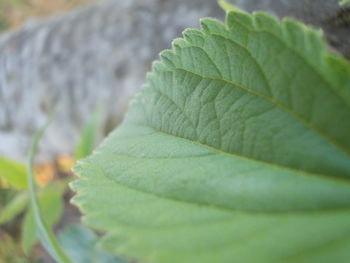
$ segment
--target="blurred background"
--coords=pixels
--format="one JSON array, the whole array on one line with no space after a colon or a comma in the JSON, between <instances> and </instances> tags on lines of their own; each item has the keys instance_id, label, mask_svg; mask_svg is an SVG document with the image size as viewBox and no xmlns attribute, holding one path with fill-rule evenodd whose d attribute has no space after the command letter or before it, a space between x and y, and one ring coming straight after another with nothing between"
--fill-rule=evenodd
<instances>
[{"instance_id":1,"label":"blurred background","mask_svg":"<svg viewBox=\"0 0 350 263\"><path fill-rule=\"evenodd\" d=\"M91 3L96 0L54 0L49 1L41 0L1 0L0 3L1 12L0 21L0 29L2 31L18 27L25 21L34 17L39 17L48 16L56 14L60 12L66 11L80 5Z\"/></svg>"},{"instance_id":2,"label":"blurred background","mask_svg":"<svg viewBox=\"0 0 350 263\"><path fill-rule=\"evenodd\" d=\"M39 186L38 193L45 219L55 231L63 247L75 262L125 262L120 259L106 253L96 246L99 234L87 229L81 224L79 211L68 203L72 195L67 185L74 177L70 170L76 161L90 154L97 144L114 128L121 122L130 99L142 85L153 61L161 50L170 47L171 40L180 36L184 28L199 27L198 18L210 16L223 21L225 14L215 0L4 0L0 0L0 263L25 262L53 262L38 243L37 235L27 189L25 164L33 134L42 126L51 112L56 109L57 115L42 139L36 161L36 179ZM229 0L236 6L249 12L263 10L281 18L291 16L313 26L322 28L332 51L350 58L350 6L339 7L338 0Z\"/></svg>"}]
</instances>

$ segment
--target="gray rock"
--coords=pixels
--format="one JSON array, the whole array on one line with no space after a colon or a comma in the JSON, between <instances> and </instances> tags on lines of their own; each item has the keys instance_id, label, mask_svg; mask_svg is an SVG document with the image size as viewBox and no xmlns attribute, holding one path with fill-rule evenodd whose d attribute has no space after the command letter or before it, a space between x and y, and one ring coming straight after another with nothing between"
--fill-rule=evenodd
<instances>
[{"instance_id":1,"label":"gray rock","mask_svg":"<svg viewBox=\"0 0 350 263\"><path fill-rule=\"evenodd\" d=\"M18 30L2 36L0 40L0 154L23 160L26 156L33 132L43 125L49 113L58 105L58 115L47 131L41 143L39 160L48 159L59 153L68 153L72 151L82 127L89 117L96 103L103 103L108 126L111 127L120 121L130 97L139 89L152 62L160 51L170 47L171 40L179 35L185 27L198 27L199 18L210 15L219 16L224 14L214 1L187 0L165 1L158 0L122 1L111 0L99 2L89 7L79 9L58 17L28 23Z\"/></svg>"},{"instance_id":2,"label":"gray rock","mask_svg":"<svg viewBox=\"0 0 350 263\"><path fill-rule=\"evenodd\" d=\"M32 134L44 123L48 115L57 105L59 110L56 119L46 133L41 143L39 160L49 159L59 153L71 153L82 128L97 103L102 103L105 110L105 129L109 130L121 120L129 99L141 86L152 62L160 51L170 47L171 40L180 35L181 31L188 27L198 27L199 18L209 16L223 19L224 15L214 0L107 0L52 18L29 22L18 30L6 33L0 37L0 154L22 160L26 157ZM258 10L265 10L280 16L294 16L308 23L324 28L335 47L344 53L349 52L349 28L343 25L331 25L330 19L339 12L338 1L304 0L231 0L238 6L249 11Z\"/></svg>"}]
</instances>

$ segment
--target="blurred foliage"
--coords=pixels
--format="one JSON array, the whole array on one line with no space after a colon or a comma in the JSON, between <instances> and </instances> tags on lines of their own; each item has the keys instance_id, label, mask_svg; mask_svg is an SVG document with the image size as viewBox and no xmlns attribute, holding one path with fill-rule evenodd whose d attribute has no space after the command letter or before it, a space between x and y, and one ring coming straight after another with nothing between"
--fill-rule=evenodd
<instances>
[{"instance_id":1,"label":"blurred foliage","mask_svg":"<svg viewBox=\"0 0 350 263\"><path fill-rule=\"evenodd\" d=\"M0 263L36 263L42 252L36 245L38 240L36 227L27 187L27 177L25 164L0 156ZM94 111L83 130L80 140L75 150L75 157L68 155L57 156L56 162L40 164L35 167L35 179L39 187L38 192L39 201L45 220L50 228L56 225L61 219L64 209L64 201L63 197L67 189L67 184L71 179L71 167L75 164L75 160L82 158L90 154L96 145L101 125L102 112L100 106ZM81 4L91 3L97 0L0 0L0 32L20 25L27 19L52 15L69 9ZM91 256L104 262L118 262L115 257L105 253L95 247L98 238L92 231L79 226L75 226L65 229L60 236L62 242L68 242L64 246L68 253L73 254L72 246L76 248L82 253L78 255L72 255L73 258L80 258L85 260L77 262L86 262ZM72 244L75 237L82 241L80 244Z\"/></svg>"},{"instance_id":2,"label":"blurred foliage","mask_svg":"<svg viewBox=\"0 0 350 263\"><path fill-rule=\"evenodd\" d=\"M0 177L2 177L8 184L16 189L23 189L27 188L26 169L25 165L21 163L0 156Z\"/></svg>"},{"instance_id":3,"label":"blurred foliage","mask_svg":"<svg viewBox=\"0 0 350 263\"><path fill-rule=\"evenodd\" d=\"M62 155L57 158L57 162L58 170L64 173L69 173L71 172L71 168L75 165L75 159L69 155Z\"/></svg>"},{"instance_id":4,"label":"blurred foliage","mask_svg":"<svg viewBox=\"0 0 350 263\"><path fill-rule=\"evenodd\" d=\"M237 7L230 3L224 0L218 0L218 3L223 10L227 12L230 11L239 9Z\"/></svg>"},{"instance_id":5,"label":"blurred foliage","mask_svg":"<svg viewBox=\"0 0 350 263\"><path fill-rule=\"evenodd\" d=\"M116 257L115 255L107 253L100 248L98 244L99 237L95 233L89 229L80 225L69 225L59 233L58 238L63 248L72 260L76 263L93 263L97 262L102 263L122 263L126 261L124 261Z\"/></svg>"},{"instance_id":6,"label":"blurred foliage","mask_svg":"<svg viewBox=\"0 0 350 263\"><path fill-rule=\"evenodd\" d=\"M102 117L102 106L99 104L97 104L89 119L85 125L81 134L80 139L76 147L75 152L75 156L76 160L82 159L82 158L86 157L92 153L98 142L99 136L99 132L101 131Z\"/></svg>"},{"instance_id":7,"label":"blurred foliage","mask_svg":"<svg viewBox=\"0 0 350 263\"><path fill-rule=\"evenodd\" d=\"M46 187L38 196L40 206L43 212L43 216L46 223L51 229L58 221L61 218L64 206L62 197L67 185L62 182L55 182ZM37 229L35 222L32 208L30 208L26 214L23 221L22 230L22 244L23 250L26 255L30 254L33 248L38 242Z\"/></svg>"},{"instance_id":8,"label":"blurred foliage","mask_svg":"<svg viewBox=\"0 0 350 263\"><path fill-rule=\"evenodd\" d=\"M13 238L7 234L5 233L0 232L0 245L1 243L0 250L0 263L32 263L37 262L31 259L26 258L23 254L20 248Z\"/></svg>"},{"instance_id":9,"label":"blurred foliage","mask_svg":"<svg viewBox=\"0 0 350 263\"><path fill-rule=\"evenodd\" d=\"M29 205L30 201L29 193L27 187L26 168L24 164L8 159L4 157L0 157L0 245L0 263L15 262L35 262L34 259L38 257L33 249L36 245L38 240L36 227L33 216L33 211ZM68 182L72 181L70 175L70 169L74 162L74 158L66 156L64 165L60 164L62 158L58 158L57 163L47 163L41 164L35 167L35 173L36 181L39 186L38 193L39 200L46 220L49 227L53 227L60 219L62 215L64 205L63 200L63 196L67 189Z\"/></svg>"},{"instance_id":10,"label":"blurred foliage","mask_svg":"<svg viewBox=\"0 0 350 263\"><path fill-rule=\"evenodd\" d=\"M1 13L0 16L0 31L7 29L9 27L8 22L6 18L7 17L4 17Z\"/></svg>"},{"instance_id":11,"label":"blurred foliage","mask_svg":"<svg viewBox=\"0 0 350 263\"><path fill-rule=\"evenodd\" d=\"M7 30L5 29L16 27L23 23L27 19L35 17L40 17L52 15L72 8L82 4L92 3L97 0L0 0L0 31Z\"/></svg>"},{"instance_id":12,"label":"blurred foliage","mask_svg":"<svg viewBox=\"0 0 350 263\"><path fill-rule=\"evenodd\" d=\"M6 205L1 211L0 218L0 225L4 224L10 221L22 212L23 212L27 205L29 201L29 196L26 190L15 195L12 200L9 201Z\"/></svg>"},{"instance_id":13,"label":"blurred foliage","mask_svg":"<svg viewBox=\"0 0 350 263\"><path fill-rule=\"evenodd\" d=\"M38 238L37 227L34 218L33 211L30 205L30 196L28 191L27 174L26 167L23 163L0 156L0 263L33 263L38 257L36 249L38 242ZM58 157L54 162L38 164L34 167L36 183L39 187L37 191L39 202L45 222L49 228L53 228L61 219L64 209L64 195L72 178L71 168L75 164L76 160L91 154L98 141L102 125L101 121L103 114L101 106L96 107L84 127L78 143L75 148L75 157L64 154ZM80 255L72 255L72 258L80 258L80 262L90 262L87 258L94 258L100 260L97 262L120 262L115 257L105 253L101 250L94 247L97 243L97 235L91 231L80 226L75 226L66 229L60 234L61 242L68 242L63 246L68 253L73 254L73 247L80 251ZM75 237L82 241L78 244L72 244ZM1 4L6 0L0 0Z\"/></svg>"},{"instance_id":14,"label":"blurred foliage","mask_svg":"<svg viewBox=\"0 0 350 263\"><path fill-rule=\"evenodd\" d=\"M344 5L350 3L350 0L342 0L338 3L341 5Z\"/></svg>"}]
</instances>

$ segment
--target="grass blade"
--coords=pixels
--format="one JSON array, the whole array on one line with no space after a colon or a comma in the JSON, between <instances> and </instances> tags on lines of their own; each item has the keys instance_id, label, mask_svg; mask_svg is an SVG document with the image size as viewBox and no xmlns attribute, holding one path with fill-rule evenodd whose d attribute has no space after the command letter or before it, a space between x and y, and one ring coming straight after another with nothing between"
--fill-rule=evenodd
<instances>
[{"instance_id":1,"label":"grass blade","mask_svg":"<svg viewBox=\"0 0 350 263\"><path fill-rule=\"evenodd\" d=\"M65 253L58 242L52 230L48 227L43 219L41 211L36 193L36 186L34 176L33 168L34 162L34 158L38 148L38 144L44 132L54 118L55 113L50 115L50 116L44 127L39 130L34 136L30 151L27 173L29 190L30 193L31 203L33 209L36 225L37 223L38 233L39 237L42 243L45 248L56 261L60 263L73 263Z\"/></svg>"}]
</instances>

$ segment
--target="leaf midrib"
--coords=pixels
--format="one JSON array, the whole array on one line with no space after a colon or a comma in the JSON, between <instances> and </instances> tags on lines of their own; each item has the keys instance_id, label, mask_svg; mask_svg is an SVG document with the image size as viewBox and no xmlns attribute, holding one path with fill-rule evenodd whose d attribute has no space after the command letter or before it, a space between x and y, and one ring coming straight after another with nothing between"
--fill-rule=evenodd
<instances>
[{"instance_id":1,"label":"leaf midrib","mask_svg":"<svg viewBox=\"0 0 350 263\"><path fill-rule=\"evenodd\" d=\"M219 154L226 155L230 157L239 158L248 161L259 163L276 169L280 169L285 170L292 173L307 177L316 178L320 177L328 180L332 180L344 184L350 184L350 178L347 177L335 176L327 174L316 173L300 169L296 169L292 167L280 165L280 164L268 162L263 160L252 158L247 156L239 155L235 153L231 152L226 152L222 150L209 145L199 141L195 141L188 138L184 137L161 130L156 129L149 124L142 123L144 124L137 123L136 125L141 128L144 127L153 131L152 134L156 134L158 133L177 138L196 145L207 148L210 152L214 152L215 154ZM113 154L118 154L123 155L127 157L142 158L147 158L147 156L143 157L129 155L122 153L113 152ZM168 157L150 157L153 158L164 159L166 158L173 159ZM210 154L204 155L204 154L197 157L203 157L210 156ZM103 154L102 152L99 154Z\"/></svg>"},{"instance_id":2,"label":"leaf midrib","mask_svg":"<svg viewBox=\"0 0 350 263\"><path fill-rule=\"evenodd\" d=\"M154 196L161 199L173 201L181 203L188 205L199 207L199 206L203 207L207 207L211 209L216 209L220 211L227 212L231 213L237 211L242 213L251 215L255 214L268 215L285 215L287 214L292 215L296 215L325 213L343 212L350 211L350 207L339 207L323 209L317 209L299 210L293 209L295 210L277 211L263 211L243 210L230 208L216 204L210 204L196 201L190 201L185 199L181 199L162 195L149 191L139 188L133 187L127 184L123 184L119 182L112 177L109 177L105 172L103 168L100 164L97 164L104 177L118 185L134 191L149 195Z\"/></svg>"}]
</instances>

